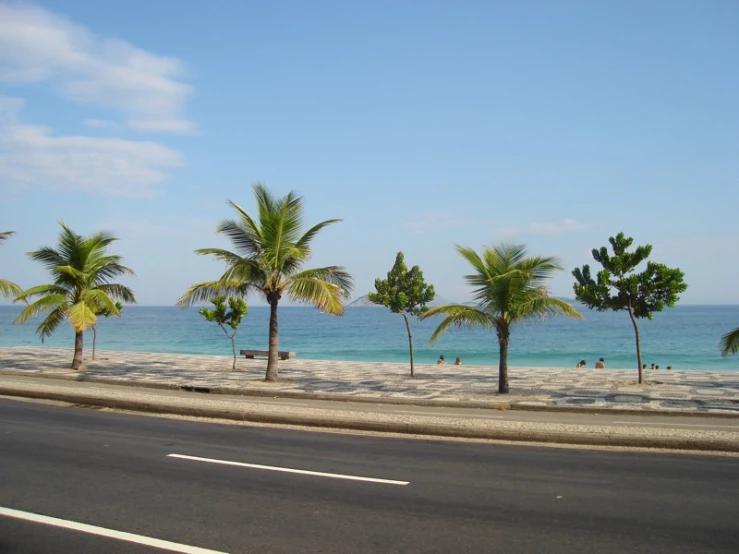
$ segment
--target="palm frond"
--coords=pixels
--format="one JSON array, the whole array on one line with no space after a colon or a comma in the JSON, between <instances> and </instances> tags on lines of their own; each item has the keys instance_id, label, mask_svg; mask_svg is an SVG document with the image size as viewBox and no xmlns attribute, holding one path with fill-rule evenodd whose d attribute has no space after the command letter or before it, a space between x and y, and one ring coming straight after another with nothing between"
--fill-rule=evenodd
<instances>
[{"instance_id":1,"label":"palm frond","mask_svg":"<svg viewBox=\"0 0 739 554\"><path fill-rule=\"evenodd\" d=\"M349 299L354 288L353 277L348 273L344 267L338 266L325 266L327 267L316 268L303 270L291 276L290 280L303 279L303 278L318 279L322 280L339 287L340 292L345 299Z\"/></svg>"},{"instance_id":2,"label":"palm frond","mask_svg":"<svg viewBox=\"0 0 739 554\"><path fill-rule=\"evenodd\" d=\"M0 297L8 298L9 299L18 300L23 291L19 286L12 282L4 279L0 279Z\"/></svg>"},{"instance_id":3,"label":"palm frond","mask_svg":"<svg viewBox=\"0 0 739 554\"><path fill-rule=\"evenodd\" d=\"M198 283L191 285L185 293L177 300L176 305L184 307L189 307L196 304L206 303L219 296L228 296L245 297L249 291L249 287L240 282L231 282L218 280Z\"/></svg>"},{"instance_id":4,"label":"palm frond","mask_svg":"<svg viewBox=\"0 0 739 554\"><path fill-rule=\"evenodd\" d=\"M45 265L48 269L52 269L58 266L62 266L67 264L67 262L63 256L55 249L48 247L44 247L35 251L29 252L28 255L32 260L40 262Z\"/></svg>"},{"instance_id":5,"label":"palm frond","mask_svg":"<svg viewBox=\"0 0 739 554\"><path fill-rule=\"evenodd\" d=\"M298 302L311 304L331 314L343 314L345 300L349 298L353 285L352 278L340 267L329 267L302 271L298 274L292 276L287 282L286 291L290 298Z\"/></svg>"},{"instance_id":6,"label":"palm frond","mask_svg":"<svg viewBox=\"0 0 739 554\"><path fill-rule=\"evenodd\" d=\"M54 284L46 284L42 285L38 285L21 292L15 299L25 301L35 296L55 294L62 295L66 297L70 295L71 291L64 287Z\"/></svg>"},{"instance_id":7,"label":"palm frond","mask_svg":"<svg viewBox=\"0 0 739 554\"><path fill-rule=\"evenodd\" d=\"M119 315L115 303L108 294L99 288L86 290L82 295L81 300L83 302L96 314L105 313L109 313L113 315Z\"/></svg>"},{"instance_id":8,"label":"palm frond","mask_svg":"<svg viewBox=\"0 0 739 554\"><path fill-rule=\"evenodd\" d=\"M98 306L88 304L84 301L80 301L66 308L66 316L75 331L84 331L90 326L95 324L97 318L95 314L95 310Z\"/></svg>"},{"instance_id":9,"label":"palm frond","mask_svg":"<svg viewBox=\"0 0 739 554\"><path fill-rule=\"evenodd\" d=\"M722 336L721 343L721 355L724 357L728 357L729 355L733 355L739 352L739 326L733 330L729 332Z\"/></svg>"},{"instance_id":10,"label":"palm frond","mask_svg":"<svg viewBox=\"0 0 739 554\"><path fill-rule=\"evenodd\" d=\"M42 344L46 338L52 335L61 322L65 319L66 315L65 311L60 307L51 311L43 321L38 326L36 330L41 336Z\"/></svg>"},{"instance_id":11,"label":"palm frond","mask_svg":"<svg viewBox=\"0 0 739 554\"><path fill-rule=\"evenodd\" d=\"M496 326L496 320L490 313L475 307L462 304L448 304L434 307L425 312L418 317L421 319L426 319L438 315L444 315L445 317L439 324L429 339L429 343L434 342L440 334L453 325L474 327L493 328Z\"/></svg>"},{"instance_id":12,"label":"palm frond","mask_svg":"<svg viewBox=\"0 0 739 554\"><path fill-rule=\"evenodd\" d=\"M560 315L566 315L570 317L581 319L583 318L582 314L570 304L562 300L548 296L542 295L537 295L529 298L518 303L516 312L511 319L514 321L538 317L542 318Z\"/></svg>"},{"instance_id":13,"label":"palm frond","mask_svg":"<svg viewBox=\"0 0 739 554\"><path fill-rule=\"evenodd\" d=\"M97 286L96 289L104 293L113 300L119 300L130 304L134 304L137 302L133 290L126 286L114 283L105 283Z\"/></svg>"},{"instance_id":14,"label":"palm frond","mask_svg":"<svg viewBox=\"0 0 739 554\"><path fill-rule=\"evenodd\" d=\"M0 244L7 240L8 239L16 233L13 231L6 231L4 232L0 232Z\"/></svg>"},{"instance_id":15,"label":"palm frond","mask_svg":"<svg viewBox=\"0 0 739 554\"><path fill-rule=\"evenodd\" d=\"M66 294L58 294L52 293L41 297L25 307L13 322L16 323L23 323L32 317L42 312L57 310L65 311L68 304L68 300Z\"/></svg>"}]
</instances>

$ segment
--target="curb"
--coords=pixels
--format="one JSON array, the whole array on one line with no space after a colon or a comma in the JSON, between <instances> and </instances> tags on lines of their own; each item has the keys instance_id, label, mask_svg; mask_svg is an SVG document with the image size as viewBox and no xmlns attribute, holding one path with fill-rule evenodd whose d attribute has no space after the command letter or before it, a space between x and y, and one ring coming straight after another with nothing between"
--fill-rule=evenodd
<instances>
[{"instance_id":1,"label":"curb","mask_svg":"<svg viewBox=\"0 0 739 554\"><path fill-rule=\"evenodd\" d=\"M99 397L92 394L80 394L81 391L70 392L34 390L0 385L0 395L41 399L149 413L155 413L271 424L285 424L327 429L338 429L459 438L580 445L653 448L708 452L739 453L739 441L716 439L694 439L679 437L663 437L624 435L600 433L470 428L451 424L438 424L362 421L324 416L269 414L256 411L243 411L226 408L210 407L192 407L169 403L164 398L155 403L137 400Z\"/></svg>"}]
</instances>

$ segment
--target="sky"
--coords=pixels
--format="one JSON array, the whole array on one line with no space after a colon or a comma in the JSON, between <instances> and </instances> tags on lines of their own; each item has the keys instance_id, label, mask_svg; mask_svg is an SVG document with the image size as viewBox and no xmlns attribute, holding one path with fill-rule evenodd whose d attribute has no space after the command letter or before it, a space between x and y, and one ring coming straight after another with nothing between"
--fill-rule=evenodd
<instances>
[{"instance_id":1,"label":"sky","mask_svg":"<svg viewBox=\"0 0 739 554\"><path fill-rule=\"evenodd\" d=\"M231 246L214 231L220 221L234 217L228 199L254 213L252 185L261 181L277 196L294 190L304 198L306 227L325 219L342 218L317 235L308 267L342 265L355 277L353 299L372 290L375 277L385 277L400 250L448 302L470 299L463 277L469 268L453 247L457 244L478 249L508 240L525 244L532 255L557 255L564 268L549 283L553 295L572 297L572 268L594 262L590 253L620 231L654 247L651 260L682 269L689 287L680 300L685 304L739 304L739 3L734 0L568 1L337 1L73 0L30 3L0 0L0 229L17 233L0 248L0 275L24 288L49 281L42 266L28 259L25 252L56 244L60 220L82 235L105 230L119 238L112 248L137 275L120 281L133 288L141 305L172 305L191 283L218 278L224 266L193 251L198 248Z\"/></svg>"}]
</instances>

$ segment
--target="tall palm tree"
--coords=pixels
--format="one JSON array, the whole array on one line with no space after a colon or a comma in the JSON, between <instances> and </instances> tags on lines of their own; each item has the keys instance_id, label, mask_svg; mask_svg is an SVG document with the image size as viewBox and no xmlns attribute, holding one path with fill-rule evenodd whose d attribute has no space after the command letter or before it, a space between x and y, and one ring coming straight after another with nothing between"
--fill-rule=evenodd
<instances>
[{"instance_id":1,"label":"tall palm tree","mask_svg":"<svg viewBox=\"0 0 739 554\"><path fill-rule=\"evenodd\" d=\"M13 282L0 278L0 297L14 299L22 293L22 289ZM4 232L0 232L0 244L1 244L13 235L14 231L8 231Z\"/></svg>"},{"instance_id":2,"label":"tall palm tree","mask_svg":"<svg viewBox=\"0 0 739 554\"><path fill-rule=\"evenodd\" d=\"M107 254L107 247L117 239L108 233L100 232L87 237L76 234L62 222L57 248L46 247L27 253L31 259L43 263L53 277L53 283L34 286L23 292L17 299L22 300L38 297L19 314L14 322L21 323L40 312L48 312L47 316L39 325L36 331L41 334L42 340L52 334L63 320L68 320L75 332L75 346L71 369L80 369L82 365L83 343L83 331L96 323L96 314L106 312L115 315L119 314L114 300L136 303L133 291L124 285L109 282L113 278L124 274L133 275L133 271L122 265L120 256Z\"/></svg>"},{"instance_id":3,"label":"tall palm tree","mask_svg":"<svg viewBox=\"0 0 739 554\"><path fill-rule=\"evenodd\" d=\"M253 291L261 294L270 306L270 316L268 337L269 353L265 381L275 381L278 374L278 330L277 307L284 294L293 301L311 304L330 314L343 314L343 301L348 299L353 288L353 279L341 266L330 266L313 269L302 269L303 264L311 257L311 242L322 228L341 220L333 219L320 222L301 234L303 215L302 198L291 192L284 197L276 198L262 184L258 183L253 186L257 208L257 220L253 219L244 209L232 201L228 203L237 211L238 219L222 221L215 231L228 237L233 245L234 251L217 248L207 248L196 250L197 255L210 255L226 263L228 267L219 280L193 284L178 301L178 305L188 306L208 301L220 295L242 297Z\"/></svg>"},{"instance_id":4,"label":"tall palm tree","mask_svg":"<svg viewBox=\"0 0 739 554\"><path fill-rule=\"evenodd\" d=\"M456 250L472 267L475 272L464 277L467 283L473 287L473 297L478 305L451 304L434 307L420 316L423 320L438 314L446 315L431 336L428 342L432 342L445 330L453 324L460 326L476 326L495 329L499 345L499 393L509 393L507 360L511 325L527 319L563 314L572 317L582 318L581 314L568 303L550 296L544 282L551 277L554 271L563 269L556 257L527 257L525 245L503 243L490 248L484 246L480 255L472 249L457 245Z\"/></svg>"},{"instance_id":5,"label":"tall palm tree","mask_svg":"<svg viewBox=\"0 0 739 554\"><path fill-rule=\"evenodd\" d=\"M733 355L739 352L739 326L733 330L727 333L722 337L720 345L721 349L721 353L723 357L728 357L729 355Z\"/></svg>"}]
</instances>

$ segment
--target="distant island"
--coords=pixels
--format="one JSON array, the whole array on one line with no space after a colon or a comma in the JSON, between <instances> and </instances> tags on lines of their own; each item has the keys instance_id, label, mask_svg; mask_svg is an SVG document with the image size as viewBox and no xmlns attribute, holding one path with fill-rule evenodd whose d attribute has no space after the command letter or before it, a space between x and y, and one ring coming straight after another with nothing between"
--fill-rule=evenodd
<instances>
[{"instance_id":1,"label":"distant island","mask_svg":"<svg viewBox=\"0 0 739 554\"><path fill-rule=\"evenodd\" d=\"M382 306L375 304L368 299L367 295L363 295L345 306L348 308L355 307L382 307ZM428 304L429 307L432 307L449 303L446 299L436 294L435 300ZM556 297L574 306L583 306L576 299L563 297ZM470 305L475 305L475 302L463 302L463 304Z\"/></svg>"},{"instance_id":2,"label":"distant island","mask_svg":"<svg viewBox=\"0 0 739 554\"><path fill-rule=\"evenodd\" d=\"M345 306L348 308L355 307L384 307L380 305L375 304L368 299L367 295L363 295ZM436 294L434 301L433 301L427 305L431 307L448 303L446 299Z\"/></svg>"}]
</instances>

